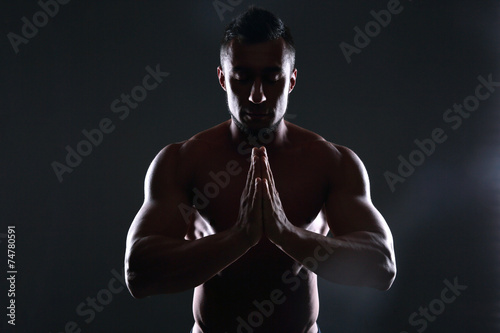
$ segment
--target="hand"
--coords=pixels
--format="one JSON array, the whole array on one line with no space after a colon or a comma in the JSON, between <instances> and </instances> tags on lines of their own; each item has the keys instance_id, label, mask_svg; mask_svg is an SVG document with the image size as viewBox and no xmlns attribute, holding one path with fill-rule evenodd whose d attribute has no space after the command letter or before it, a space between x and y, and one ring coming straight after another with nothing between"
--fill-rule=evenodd
<instances>
[{"instance_id":1,"label":"hand","mask_svg":"<svg viewBox=\"0 0 500 333\"><path fill-rule=\"evenodd\" d=\"M287 218L285 213L276 187L265 147L260 147L260 165L263 185L262 204L263 223L265 235L276 245L280 246L283 233L287 231L291 231L293 229L293 225Z\"/></svg>"},{"instance_id":2,"label":"hand","mask_svg":"<svg viewBox=\"0 0 500 333\"><path fill-rule=\"evenodd\" d=\"M257 148L253 148L251 158L246 184L241 197L240 204L239 215L235 227L237 230L242 231L247 235L250 242L250 247L255 245L261 240L263 233L262 206L263 188L263 183L261 177L261 165Z\"/></svg>"}]
</instances>

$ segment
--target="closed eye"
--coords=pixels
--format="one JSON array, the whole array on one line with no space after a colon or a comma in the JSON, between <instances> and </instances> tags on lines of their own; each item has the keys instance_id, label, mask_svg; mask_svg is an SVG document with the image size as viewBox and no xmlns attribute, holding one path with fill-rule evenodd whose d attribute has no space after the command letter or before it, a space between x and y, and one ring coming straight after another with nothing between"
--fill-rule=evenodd
<instances>
[{"instance_id":1,"label":"closed eye","mask_svg":"<svg viewBox=\"0 0 500 333\"><path fill-rule=\"evenodd\" d=\"M276 74L277 75L271 75L266 77L265 80L270 83L274 83L278 82L281 78L280 75Z\"/></svg>"},{"instance_id":2,"label":"closed eye","mask_svg":"<svg viewBox=\"0 0 500 333\"><path fill-rule=\"evenodd\" d=\"M248 77L244 76L235 76L235 79L238 81L248 81Z\"/></svg>"}]
</instances>

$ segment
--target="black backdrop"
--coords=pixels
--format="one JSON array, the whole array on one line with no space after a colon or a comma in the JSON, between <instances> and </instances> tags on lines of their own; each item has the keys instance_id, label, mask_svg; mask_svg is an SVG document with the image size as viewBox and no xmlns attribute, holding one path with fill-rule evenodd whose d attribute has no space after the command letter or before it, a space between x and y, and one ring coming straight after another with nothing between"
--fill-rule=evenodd
<instances>
[{"instance_id":1,"label":"black backdrop","mask_svg":"<svg viewBox=\"0 0 500 333\"><path fill-rule=\"evenodd\" d=\"M188 332L192 326L191 292L134 300L123 287L121 279L126 232L143 199L143 178L152 158L164 145L185 139L228 118L224 93L217 83L218 45L225 24L251 4L245 0L199 1L72 1L47 8L54 17L39 13L50 0L34 1L2 0L0 12L2 16L0 129L2 158L0 223L2 322L4 332ZM355 27L362 29L374 18L373 13L394 5L396 1L294 1L253 2L277 13L292 28L297 44L298 83L289 101L290 120L356 152L366 164L371 180L373 201L385 217L394 234L398 267L397 280L387 293L320 282L321 309L319 323L324 332L496 332L499 327L499 273L498 269L500 172L498 120L500 88L480 88L481 100L474 98L480 77L499 82L499 1L452 1L402 0L386 27L369 24L370 42L357 39L358 47L348 63L339 45L343 42L355 46ZM9 325L7 266L8 226L16 226L15 275L16 326ZM416 140L428 139L435 128L441 128L447 139L426 155L417 152ZM147 92L140 87L149 67L170 73L154 88ZM131 91L141 101L126 111L113 112L112 102ZM398 175L399 157L418 163L391 187L384 174ZM445 279L468 287L446 303L440 294L446 287ZM462 122L445 120L449 108L465 102L472 111L463 112ZM102 125L107 132L92 147L83 143L85 134ZM66 168L67 145L88 154ZM54 161L63 172L59 180L54 169ZM227 10L219 14L213 3ZM430 307L427 317L421 312Z\"/></svg>"}]
</instances>

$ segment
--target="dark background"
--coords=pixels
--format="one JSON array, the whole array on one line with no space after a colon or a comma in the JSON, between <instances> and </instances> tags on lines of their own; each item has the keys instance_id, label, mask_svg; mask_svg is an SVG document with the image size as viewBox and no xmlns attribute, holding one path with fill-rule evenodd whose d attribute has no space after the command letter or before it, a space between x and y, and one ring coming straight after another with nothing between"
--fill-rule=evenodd
<instances>
[{"instance_id":1,"label":"dark background","mask_svg":"<svg viewBox=\"0 0 500 333\"><path fill-rule=\"evenodd\" d=\"M24 16L30 20L41 7L34 1L2 0L0 12L2 17L0 126L1 168L0 254L2 308L6 313L7 225L16 225L16 327L8 326L6 314L1 313L4 332L64 332L66 323L73 321L84 332L189 332L193 322L191 310L192 292L136 300L114 280L114 272L122 272L126 232L143 200L143 177L153 157L164 145L186 139L227 119L225 96L216 79L219 42L224 26L253 2L275 12L292 28L297 44L298 83L290 99L289 113L295 116L291 121L318 133L330 141L352 148L364 162L370 175L373 201L386 219L394 235L398 267L398 277L388 293L320 282L321 308L319 322L323 332L415 332L423 326L411 326L408 319L413 312L439 298L446 279L468 286L466 290L423 330L427 332L498 332L500 327L499 250L500 149L499 114L500 88L455 130L443 121L443 112L474 93L480 75L499 81L500 3L496 1L457 1L401 0L404 9L348 64L338 45L343 41L353 45L354 26L362 27L373 19L369 11L386 9L388 1L244 1L233 1L232 10L219 17L211 1L72 1L59 7L59 12L15 53L6 33L21 34ZM397 173L399 154L406 158L416 147L413 140L429 138L432 130L441 127L448 138L392 193L384 177L385 170ZM111 119L115 127L81 164L59 182L50 164L55 161L65 164L66 146L75 147L84 137L81 131L95 129L103 118ZM110 108L111 102L141 83L147 66L156 67L171 74L122 120ZM78 315L75 309L88 298L105 297L110 280L120 291L93 317Z\"/></svg>"}]
</instances>

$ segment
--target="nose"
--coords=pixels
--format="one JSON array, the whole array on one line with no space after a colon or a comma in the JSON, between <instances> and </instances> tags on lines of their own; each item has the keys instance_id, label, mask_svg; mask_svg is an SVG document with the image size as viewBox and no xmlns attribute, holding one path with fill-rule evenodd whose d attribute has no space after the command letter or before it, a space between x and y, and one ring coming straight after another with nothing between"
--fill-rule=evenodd
<instances>
[{"instance_id":1,"label":"nose","mask_svg":"<svg viewBox=\"0 0 500 333\"><path fill-rule=\"evenodd\" d=\"M249 99L252 103L257 104L263 103L266 99L263 89L262 83L260 79L255 79L255 80L252 86L250 94Z\"/></svg>"}]
</instances>

